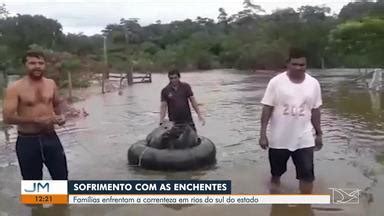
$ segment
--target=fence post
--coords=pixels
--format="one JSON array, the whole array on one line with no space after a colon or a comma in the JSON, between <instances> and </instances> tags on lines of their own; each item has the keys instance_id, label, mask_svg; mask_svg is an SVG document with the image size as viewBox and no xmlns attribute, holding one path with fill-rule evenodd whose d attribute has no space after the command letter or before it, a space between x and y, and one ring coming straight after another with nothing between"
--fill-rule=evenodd
<instances>
[{"instance_id":1,"label":"fence post","mask_svg":"<svg viewBox=\"0 0 384 216\"><path fill-rule=\"evenodd\" d=\"M68 95L69 99L68 99L71 103L72 101L72 84L71 71L69 70L67 70L68 87Z\"/></svg>"},{"instance_id":2,"label":"fence post","mask_svg":"<svg viewBox=\"0 0 384 216\"><path fill-rule=\"evenodd\" d=\"M132 85L133 83L133 75L132 71L128 71L127 75L127 79L128 85Z\"/></svg>"}]
</instances>

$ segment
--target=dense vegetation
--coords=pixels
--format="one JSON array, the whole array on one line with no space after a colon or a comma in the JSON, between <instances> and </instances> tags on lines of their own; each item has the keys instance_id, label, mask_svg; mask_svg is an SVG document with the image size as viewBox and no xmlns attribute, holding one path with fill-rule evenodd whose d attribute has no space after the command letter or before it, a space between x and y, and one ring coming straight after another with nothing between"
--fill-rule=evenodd
<instances>
[{"instance_id":1,"label":"dense vegetation","mask_svg":"<svg viewBox=\"0 0 384 216\"><path fill-rule=\"evenodd\" d=\"M88 36L80 34L63 34L60 22L40 15L25 15L9 16L5 5L0 5L0 70L10 73L17 73L20 66L20 58L23 53L32 46L47 51L51 56L51 65L55 66L57 71L70 70L84 70L84 65L88 65L87 71L101 70L103 61L103 36L107 37L108 57L108 62L111 69L124 70L132 69L142 71L162 71L174 67L186 70L220 68L259 69L276 69L284 67L287 53L290 47L299 47L307 51L310 67L384 67L384 0L380 0L376 2L364 1L354 2L344 6L338 15L330 13L330 8L323 6L303 6L297 9L291 8L277 10L270 14L266 14L260 6L252 4L250 0L244 0L244 10L230 16L223 8L219 8L217 21L208 18L198 17L194 20L175 21L164 25L159 21L147 26L141 26L137 19L122 18L119 23L107 25L100 35Z\"/></svg>"}]
</instances>

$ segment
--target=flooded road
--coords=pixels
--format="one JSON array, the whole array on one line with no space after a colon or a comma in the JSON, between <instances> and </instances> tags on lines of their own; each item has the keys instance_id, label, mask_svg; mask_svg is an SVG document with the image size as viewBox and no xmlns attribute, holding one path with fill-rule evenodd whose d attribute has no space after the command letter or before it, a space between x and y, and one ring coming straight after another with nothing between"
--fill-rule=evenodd
<instances>
[{"instance_id":1,"label":"flooded road","mask_svg":"<svg viewBox=\"0 0 384 216\"><path fill-rule=\"evenodd\" d=\"M154 74L152 84L136 84L125 89L121 96L117 92L93 96L75 105L85 109L91 115L75 122L70 122L58 131L67 155L70 179L219 179L232 180L232 193L260 194L268 193L269 169L267 153L258 146L261 108L260 101L271 74L251 74L228 70L215 70L211 71L182 74L182 80L190 83L207 121L206 126L200 126L196 120L197 129L200 134L209 138L217 145L217 166L204 170L171 173L141 170L127 164L127 151L130 145L146 136L159 122L160 91L168 82L166 75ZM314 205L310 206L264 205L157 205L143 206L119 205L101 206L97 205L71 206L67 208L57 207L33 210L18 203L21 177L14 149L16 136L14 128L0 134L0 215L108 215L108 216L148 214L156 212L157 215L258 215L278 216L325 215L356 215L382 216L384 199L384 94L366 91L363 83L358 84L349 81L358 74L341 71L329 71L320 73L313 72L322 85L324 105L322 112L322 126L324 134L324 148L315 154L315 176L314 193L331 194L330 188L352 188L361 189L360 204L352 205ZM282 177L282 189L284 193L298 193L298 183L295 178L295 171L290 159L287 173ZM46 168L44 179L50 178Z\"/></svg>"}]
</instances>

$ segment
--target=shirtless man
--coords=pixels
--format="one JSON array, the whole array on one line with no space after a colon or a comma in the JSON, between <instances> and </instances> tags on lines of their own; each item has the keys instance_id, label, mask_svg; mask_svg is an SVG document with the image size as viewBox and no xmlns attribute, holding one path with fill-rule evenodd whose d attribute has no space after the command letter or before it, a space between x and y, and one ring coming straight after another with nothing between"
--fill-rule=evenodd
<instances>
[{"instance_id":1,"label":"shirtless man","mask_svg":"<svg viewBox=\"0 0 384 216\"><path fill-rule=\"evenodd\" d=\"M60 101L57 87L54 81L43 76L46 68L44 54L37 51L28 51L23 58L22 61L25 66L27 74L21 79L13 83L7 88L4 101L3 114L4 123L9 124L14 124L18 126L18 137L16 143L16 151L21 171L22 176L24 180L41 180L43 175L42 171L43 163L46 165L53 180L66 180L68 175L66 157L60 141L54 130L54 125L63 125L65 120L60 111Z\"/></svg>"}]
</instances>

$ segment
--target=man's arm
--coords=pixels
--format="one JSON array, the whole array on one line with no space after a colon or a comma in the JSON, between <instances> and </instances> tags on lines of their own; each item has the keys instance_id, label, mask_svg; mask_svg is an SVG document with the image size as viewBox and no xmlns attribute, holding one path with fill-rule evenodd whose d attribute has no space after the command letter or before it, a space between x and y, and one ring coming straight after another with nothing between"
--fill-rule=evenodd
<instances>
[{"instance_id":1,"label":"man's arm","mask_svg":"<svg viewBox=\"0 0 384 216\"><path fill-rule=\"evenodd\" d=\"M35 118L31 117L24 117L18 116L17 111L17 110L19 103L18 91L16 85L12 85L7 88L5 95L3 107L3 120L5 124L17 124L15 125L21 124L25 124L36 123Z\"/></svg>"},{"instance_id":2,"label":"man's arm","mask_svg":"<svg viewBox=\"0 0 384 216\"><path fill-rule=\"evenodd\" d=\"M52 79L54 91L53 105L55 114L57 115L61 115L63 112L63 102L61 97L60 97L58 88L54 81Z\"/></svg>"},{"instance_id":3,"label":"man's arm","mask_svg":"<svg viewBox=\"0 0 384 216\"><path fill-rule=\"evenodd\" d=\"M269 145L268 139L267 136L267 128L269 120L270 119L274 108L273 106L265 105L264 105L262 110L261 123L260 135L259 144L260 145L262 149L267 149Z\"/></svg>"},{"instance_id":4,"label":"man's arm","mask_svg":"<svg viewBox=\"0 0 384 216\"><path fill-rule=\"evenodd\" d=\"M167 110L167 102L166 91L164 88L161 92L160 97L161 101L160 108L160 122L158 123L162 124L165 118Z\"/></svg>"},{"instance_id":5,"label":"man's arm","mask_svg":"<svg viewBox=\"0 0 384 216\"><path fill-rule=\"evenodd\" d=\"M198 118L202 125L205 125L205 121L199 109L198 104L194 96L191 86L188 83L187 86L186 96L190 102L193 108L197 114L198 116Z\"/></svg>"},{"instance_id":6,"label":"man's arm","mask_svg":"<svg viewBox=\"0 0 384 216\"><path fill-rule=\"evenodd\" d=\"M54 124L58 124L59 126L63 126L66 122L65 117L63 113L64 111L63 106L63 102L59 94L59 91L57 86L55 82L52 80L54 91L53 105L55 116Z\"/></svg>"},{"instance_id":7,"label":"man's arm","mask_svg":"<svg viewBox=\"0 0 384 216\"><path fill-rule=\"evenodd\" d=\"M202 117L201 113L199 109L198 104L194 96L190 96L192 97L189 97L189 99L193 108L199 117L199 118Z\"/></svg>"},{"instance_id":8,"label":"man's arm","mask_svg":"<svg viewBox=\"0 0 384 216\"><path fill-rule=\"evenodd\" d=\"M261 119L261 127L260 134L261 138L266 138L266 135L268 123L270 118L271 118L274 107L275 103L276 105L275 96L275 79L271 79L268 83L268 84L261 102L263 105Z\"/></svg>"},{"instance_id":9,"label":"man's arm","mask_svg":"<svg viewBox=\"0 0 384 216\"><path fill-rule=\"evenodd\" d=\"M321 136L322 135L321 124L321 117L320 108L322 104L321 89L320 85L317 81L316 86L316 91L314 97L314 103L312 107L311 114L311 122L315 130L316 134L317 135Z\"/></svg>"},{"instance_id":10,"label":"man's arm","mask_svg":"<svg viewBox=\"0 0 384 216\"><path fill-rule=\"evenodd\" d=\"M198 118L202 125L205 125L205 120L201 114L200 110L199 109L198 105L194 96L190 96L189 99L191 103L193 108L197 114L198 116Z\"/></svg>"},{"instance_id":11,"label":"man's arm","mask_svg":"<svg viewBox=\"0 0 384 216\"><path fill-rule=\"evenodd\" d=\"M321 92L321 88L319 83L317 81L316 92L316 93L314 97L314 103L311 112L311 122L315 131L316 135L315 140L315 150L319 150L322 148L323 144L322 139L321 120L321 115L320 108L322 104Z\"/></svg>"},{"instance_id":12,"label":"man's arm","mask_svg":"<svg viewBox=\"0 0 384 216\"><path fill-rule=\"evenodd\" d=\"M322 135L321 124L321 115L320 108L316 108L311 110L311 122L315 130L317 136L321 136Z\"/></svg>"},{"instance_id":13,"label":"man's arm","mask_svg":"<svg viewBox=\"0 0 384 216\"><path fill-rule=\"evenodd\" d=\"M165 101L161 101L160 110L160 124L164 121L167 109L167 102Z\"/></svg>"},{"instance_id":14,"label":"man's arm","mask_svg":"<svg viewBox=\"0 0 384 216\"><path fill-rule=\"evenodd\" d=\"M316 109L312 109L311 112L312 116L311 117L311 122L315 130L316 135L315 138L315 151L317 151L321 150L323 145L322 136L321 124L320 123L321 119L320 108L314 108Z\"/></svg>"},{"instance_id":15,"label":"man's arm","mask_svg":"<svg viewBox=\"0 0 384 216\"><path fill-rule=\"evenodd\" d=\"M262 110L261 121L261 126L260 135L261 137L266 136L267 132L267 129L268 123L272 115L273 110L274 106L264 105Z\"/></svg>"}]
</instances>

